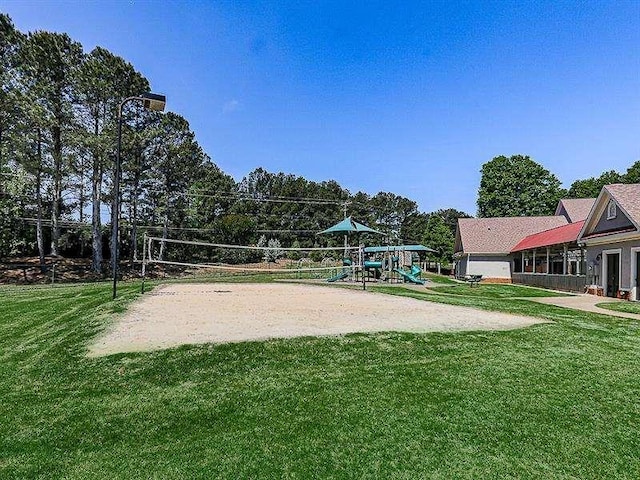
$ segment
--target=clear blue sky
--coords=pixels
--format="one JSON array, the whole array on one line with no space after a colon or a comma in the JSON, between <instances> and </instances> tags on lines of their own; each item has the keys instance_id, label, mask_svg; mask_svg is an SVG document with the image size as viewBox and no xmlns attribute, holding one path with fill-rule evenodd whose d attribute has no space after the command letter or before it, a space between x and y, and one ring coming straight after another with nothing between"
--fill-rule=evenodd
<instances>
[{"instance_id":1,"label":"clear blue sky","mask_svg":"<svg viewBox=\"0 0 640 480\"><path fill-rule=\"evenodd\" d=\"M67 32L89 51L98 44L132 62L151 82L154 91L168 95L168 108L187 118L205 150L222 169L239 180L256 167L296 174L317 181L334 179L352 191L390 191L416 200L423 212L452 207L475 214L480 165L497 155L527 154L557 175L567 188L574 179L598 175L605 170L624 170L640 157L640 1L545 2L539 1L300 2L215 1L169 2L130 1L110 2L0 1L0 11L10 14L20 31L45 30Z\"/></svg>"}]
</instances>

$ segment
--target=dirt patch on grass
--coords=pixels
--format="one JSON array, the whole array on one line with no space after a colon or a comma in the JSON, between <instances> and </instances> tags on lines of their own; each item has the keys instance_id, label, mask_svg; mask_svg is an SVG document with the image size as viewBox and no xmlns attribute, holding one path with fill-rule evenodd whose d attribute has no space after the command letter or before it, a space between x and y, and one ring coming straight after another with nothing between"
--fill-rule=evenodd
<instances>
[{"instance_id":1,"label":"dirt patch on grass","mask_svg":"<svg viewBox=\"0 0 640 480\"><path fill-rule=\"evenodd\" d=\"M89 356L97 356L123 352L158 350L186 344L236 342L288 337L336 335L359 332L401 331L414 332L481 330L502 330L518 328L544 322L540 319L495 312L491 312L369 292L320 286L292 284L247 284L218 283L214 284L176 284L159 287L136 303L102 336L89 346Z\"/></svg>"}]
</instances>

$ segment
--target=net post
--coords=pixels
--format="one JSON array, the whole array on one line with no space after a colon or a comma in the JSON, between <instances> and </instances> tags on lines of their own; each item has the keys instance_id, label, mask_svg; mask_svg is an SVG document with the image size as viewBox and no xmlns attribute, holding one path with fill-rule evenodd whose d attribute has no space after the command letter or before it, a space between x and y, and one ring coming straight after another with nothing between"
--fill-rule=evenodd
<instances>
[{"instance_id":1,"label":"net post","mask_svg":"<svg viewBox=\"0 0 640 480\"><path fill-rule=\"evenodd\" d=\"M142 275L141 294L145 294L145 287L146 265L146 261L147 243L147 239L146 230L143 234L143 249L142 270Z\"/></svg>"},{"instance_id":2,"label":"net post","mask_svg":"<svg viewBox=\"0 0 640 480\"><path fill-rule=\"evenodd\" d=\"M366 290L366 284L364 266L364 244L360 244L359 246L360 270L362 278L362 284L363 290L367 291Z\"/></svg>"}]
</instances>

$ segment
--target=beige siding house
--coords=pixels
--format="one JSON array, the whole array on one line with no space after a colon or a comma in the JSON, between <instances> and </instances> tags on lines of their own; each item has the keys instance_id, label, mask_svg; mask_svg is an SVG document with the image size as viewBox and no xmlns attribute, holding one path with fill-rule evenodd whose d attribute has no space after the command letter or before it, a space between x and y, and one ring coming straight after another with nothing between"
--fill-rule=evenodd
<instances>
[{"instance_id":1,"label":"beige siding house","mask_svg":"<svg viewBox=\"0 0 640 480\"><path fill-rule=\"evenodd\" d=\"M456 277L462 277L469 275L482 275L485 280L511 283L513 268L513 256L510 251L526 236L568 224L567 219L562 215L557 216L522 217L476 218L459 218L454 250L454 257L456 261Z\"/></svg>"},{"instance_id":2,"label":"beige siding house","mask_svg":"<svg viewBox=\"0 0 640 480\"><path fill-rule=\"evenodd\" d=\"M595 293L612 297L627 298L631 300L640 300L640 184L615 184L605 186L596 200L578 238L578 242L586 247L587 283Z\"/></svg>"}]
</instances>

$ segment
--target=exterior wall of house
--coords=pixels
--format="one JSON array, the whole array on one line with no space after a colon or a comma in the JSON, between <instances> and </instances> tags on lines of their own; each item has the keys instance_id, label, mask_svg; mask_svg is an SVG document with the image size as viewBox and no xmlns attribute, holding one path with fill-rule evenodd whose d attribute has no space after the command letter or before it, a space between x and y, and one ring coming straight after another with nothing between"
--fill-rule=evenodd
<instances>
[{"instance_id":1,"label":"exterior wall of house","mask_svg":"<svg viewBox=\"0 0 640 480\"><path fill-rule=\"evenodd\" d=\"M608 232L614 230L619 230L634 227L633 223L617 208L617 213L616 217L611 219L607 219L607 208L605 208L593 230L591 233L595 234L603 232Z\"/></svg>"},{"instance_id":2,"label":"exterior wall of house","mask_svg":"<svg viewBox=\"0 0 640 480\"><path fill-rule=\"evenodd\" d=\"M638 299L638 292L635 283L635 278L639 273L635 272L636 252L640 251L640 240L633 240L631 241L592 245L587 245L586 263L587 267L587 284L596 285L601 288L606 289L606 281L604 276L606 267L605 262L606 255L602 253L606 250L620 252L620 289L627 290L631 290L630 299Z\"/></svg>"},{"instance_id":3,"label":"exterior wall of house","mask_svg":"<svg viewBox=\"0 0 640 480\"><path fill-rule=\"evenodd\" d=\"M468 268L465 270L465 274L474 275L482 275L484 279L506 280L510 282L511 280L511 255L497 255L493 256L489 255L473 255L472 253ZM466 263L466 258L462 261Z\"/></svg>"},{"instance_id":4,"label":"exterior wall of house","mask_svg":"<svg viewBox=\"0 0 640 480\"><path fill-rule=\"evenodd\" d=\"M563 216L568 220L566 221L571 222L571 220L564 206L565 205L560 204L557 209L555 215L562 216Z\"/></svg>"},{"instance_id":5,"label":"exterior wall of house","mask_svg":"<svg viewBox=\"0 0 640 480\"><path fill-rule=\"evenodd\" d=\"M463 255L457 260L455 270L455 276L459 278L464 277L467 273L467 255Z\"/></svg>"}]
</instances>

